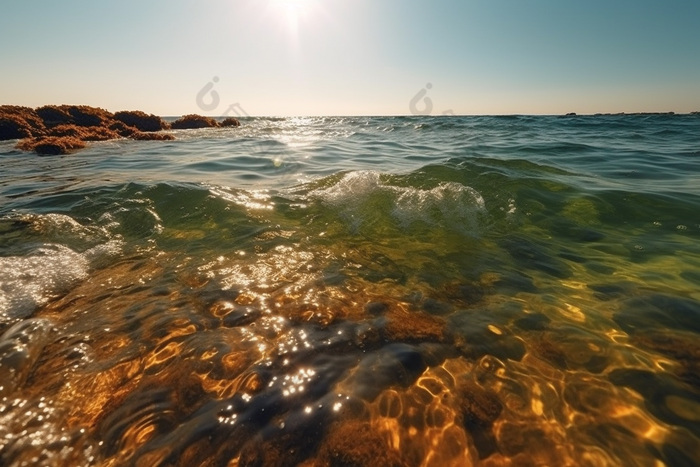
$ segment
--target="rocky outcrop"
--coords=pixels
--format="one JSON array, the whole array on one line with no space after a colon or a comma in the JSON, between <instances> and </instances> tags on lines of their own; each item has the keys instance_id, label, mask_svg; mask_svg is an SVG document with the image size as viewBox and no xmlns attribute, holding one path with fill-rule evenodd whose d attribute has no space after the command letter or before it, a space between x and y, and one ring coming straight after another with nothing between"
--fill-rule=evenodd
<instances>
[{"instance_id":1,"label":"rocky outcrop","mask_svg":"<svg viewBox=\"0 0 700 467\"><path fill-rule=\"evenodd\" d=\"M37 108L36 112L43 121L46 126L50 128L61 125L68 125L73 123L71 115L67 111L62 108L63 106L48 105Z\"/></svg>"},{"instance_id":2,"label":"rocky outcrop","mask_svg":"<svg viewBox=\"0 0 700 467\"><path fill-rule=\"evenodd\" d=\"M20 106L4 105L0 107L0 141L4 140L21 139L16 148L23 150L36 152L43 155L65 154L86 147L85 142L94 141L103 141L121 138L129 138L142 141L149 140L164 141L175 140L174 135L160 131L170 129L170 125L158 116L140 111L122 111L113 113L101 108L78 105L47 105L35 109ZM172 124L172 128L181 129L221 127L239 127L241 122L234 118L228 118L220 123L212 118L192 114L183 116Z\"/></svg>"},{"instance_id":3,"label":"rocky outcrop","mask_svg":"<svg viewBox=\"0 0 700 467\"><path fill-rule=\"evenodd\" d=\"M158 116L140 111L121 111L114 114L114 119L143 132L154 132L166 129L169 129L169 125Z\"/></svg>"},{"instance_id":4,"label":"rocky outcrop","mask_svg":"<svg viewBox=\"0 0 700 467\"><path fill-rule=\"evenodd\" d=\"M123 137L130 137L136 133L140 133L138 129L132 126L130 126L120 121L115 121L110 124L106 127Z\"/></svg>"},{"instance_id":5,"label":"rocky outcrop","mask_svg":"<svg viewBox=\"0 0 700 467\"><path fill-rule=\"evenodd\" d=\"M99 126L83 127L72 124L68 125L60 125L48 130L48 136L63 137L68 136L77 138L83 141L104 141L119 138L121 135L117 132L108 128Z\"/></svg>"},{"instance_id":6,"label":"rocky outcrop","mask_svg":"<svg viewBox=\"0 0 700 467\"><path fill-rule=\"evenodd\" d=\"M110 112L100 108L86 106L64 105L57 106L53 105L47 105L36 109L36 112L43 121L44 125L48 128L55 127L61 125L74 125L82 127L94 127L105 126L114 119L114 115Z\"/></svg>"},{"instance_id":7,"label":"rocky outcrop","mask_svg":"<svg viewBox=\"0 0 700 467\"><path fill-rule=\"evenodd\" d=\"M24 138L33 136L31 130L23 119L15 115L0 115L0 140L7 140Z\"/></svg>"},{"instance_id":8,"label":"rocky outcrop","mask_svg":"<svg viewBox=\"0 0 700 467\"><path fill-rule=\"evenodd\" d=\"M239 120L235 118L231 117L224 119L220 124L221 127L238 127L241 125Z\"/></svg>"},{"instance_id":9,"label":"rocky outcrop","mask_svg":"<svg viewBox=\"0 0 700 467\"><path fill-rule=\"evenodd\" d=\"M45 126L42 120L33 109L27 107L4 105L0 107L0 141L7 140L25 138L35 136L41 136L45 134Z\"/></svg>"},{"instance_id":10,"label":"rocky outcrop","mask_svg":"<svg viewBox=\"0 0 700 467\"><path fill-rule=\"evenodd\" d=\"M216 120L212 118L194 114L190 114L182 117L171 124L171 129L194 129L216 127L220 126Z\"/></svg>"},{"instance_id":11,"label":"rocky outcrop","mask_svg":"<svg viewBox=\"0 0 700 467\"><path fill-rule=\"evenodd\" d=\"M60 137L52 136L44 136L46 137L27 138L18 143L17 148L26 151L33 151L40 155L55 155L66 154L76 150L84 148L86 146L85 142L78 138L73 136L64 136Z\"/></svg>"}]
</instances>

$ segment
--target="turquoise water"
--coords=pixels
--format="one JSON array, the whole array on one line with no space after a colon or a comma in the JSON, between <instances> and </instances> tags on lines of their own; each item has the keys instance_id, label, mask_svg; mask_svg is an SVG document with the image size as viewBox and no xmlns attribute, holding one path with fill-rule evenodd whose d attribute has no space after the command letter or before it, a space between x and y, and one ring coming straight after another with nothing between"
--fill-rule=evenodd
<instances>
[{"instance_id":1,"label":"turquoise water","mask_svg":"<svg viewBox=\"0 0 700 467\"><path fill-rule=\"evenodd\" d=\"M13 149L14 142L0 143L0 458L2 465L397 465L406 466L485 465L700 465L700 116L654 116L249 118L238 128L173 131L175 142L109 141L63 157L40 157Z\"/></svg>"}]
</instances>

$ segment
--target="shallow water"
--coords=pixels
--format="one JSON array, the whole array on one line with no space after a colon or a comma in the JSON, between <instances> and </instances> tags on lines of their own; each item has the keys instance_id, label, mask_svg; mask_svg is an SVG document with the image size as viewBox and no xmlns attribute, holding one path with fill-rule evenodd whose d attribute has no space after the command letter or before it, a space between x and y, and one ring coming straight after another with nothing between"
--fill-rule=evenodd
<instances>
[{"instance_id":1,"label":"shallow water","mask_svg":"<svg viewBox=\"0 0 700 467\"><path fill-rule=\"evenodd\" d=\"M249 118L238 128L176 131L174 142L105 141L70 156L43 158L14 150L10 141L0 147L0 465L350 466L700 465L700 116L603 116L593 117Z\"/></svg>"}]
</instances>

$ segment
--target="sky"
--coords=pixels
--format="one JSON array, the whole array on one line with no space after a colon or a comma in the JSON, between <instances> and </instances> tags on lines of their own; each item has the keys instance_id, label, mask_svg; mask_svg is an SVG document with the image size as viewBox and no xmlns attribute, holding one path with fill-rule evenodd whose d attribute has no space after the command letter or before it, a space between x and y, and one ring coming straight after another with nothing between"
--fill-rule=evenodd
<instances>
[{"instance_id":1,"label":"sky","mask_svg":"<svg viewBox=\"0 0 700 467\"><path fill-rule=\"evenodd\" d=\"M673 111L680 113L700 110L700 0L431 0L201 0L80 1L4 0L0 12L0 103L35 107L48 104L86 104L114 111L136 109L169 117L193 113L208 115L396 115L452 113L470 115Z\"/></svg>"}]
</instances>

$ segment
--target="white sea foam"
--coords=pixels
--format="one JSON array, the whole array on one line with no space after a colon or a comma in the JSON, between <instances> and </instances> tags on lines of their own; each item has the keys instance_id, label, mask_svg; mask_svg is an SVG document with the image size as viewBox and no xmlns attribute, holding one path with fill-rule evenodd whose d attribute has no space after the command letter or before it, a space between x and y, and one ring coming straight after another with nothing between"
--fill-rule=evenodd
<instances>
[{"instance_id":1,"label":"white sea foam","mask_svg":"<svg viewBox=\"0 0 700 467\"><path fill-rule=\"evenodd\" d=\"M49 242L63 244L69 244L92 245L104 242L110 237L109 232L104 228L100 227L86 226L81 224L71 217L63 214L49 213L51 214L24 214L17 217L16 220L29 225L32 232L40 235Z\"/></svg>"},{"instance_id":2,"label":"white sea foam","mask_svg":"<svg viewBox=\"0 0 700 467\"><path fill-rule=\"evenodd\" d=\"M329 187L313 191L309 194L323 203L336 209L355 232L366 222L371 222L378 217L390 216L400 227L406 229L417 223L422 223L431 227L448 228L470 233L475 233L478 228L478 215L485 212L485 202L480 193L472 188L456 182L443 182L431 189L421 189L412 187L391 185L384 181L379 173L371 171L356 171L345 174L341 180Z\"/></svg>"},{"instance_id":3,"label":"white sea foam","mask_svg":"<svg viewBox=\"0 0 700 467\"><path fill-rule=\"evenodd\" d=\"M91 268L102 265L106 261L121 251L121 242L115 240L98 245L80 254L64 245L44 244L31 251L27 255L21 256L0 257L0 323L27 317L37 308L45 304L53 297L67 292L78 283L86 279Z\"/></svg>"}]
</instances>

